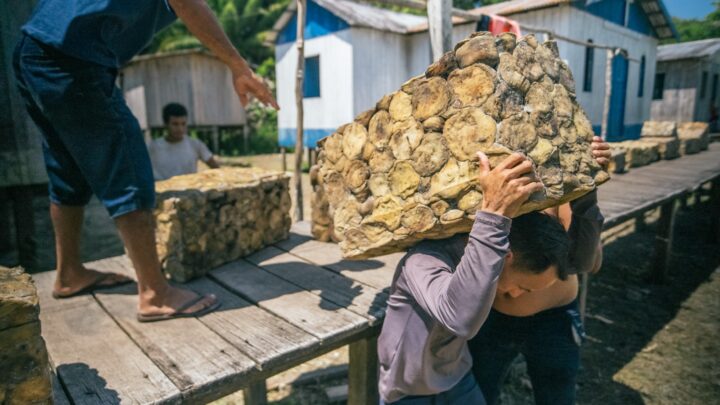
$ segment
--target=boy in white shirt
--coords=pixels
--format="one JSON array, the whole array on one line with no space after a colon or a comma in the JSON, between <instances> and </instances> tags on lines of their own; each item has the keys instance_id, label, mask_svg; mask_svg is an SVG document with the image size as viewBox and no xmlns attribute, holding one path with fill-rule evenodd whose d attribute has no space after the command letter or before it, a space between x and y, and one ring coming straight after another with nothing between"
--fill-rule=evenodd
<instances>
[{"instance_id":1,"label":"boy in white shirt","mask_svg":"<svg viewBox=\"0 0 720 405\"><path fill-rule=\"evenodd\" d=\"M213 155L204 143L199 140L187 136L187 109L179 103L169 103L163 109L163 119L168 133L162 138L152 140L148 146L155 180L164 180L174 176L193 173L197 173L197 160L205 162L211 169L220 167Z\"/></svg>"}]
</instances>

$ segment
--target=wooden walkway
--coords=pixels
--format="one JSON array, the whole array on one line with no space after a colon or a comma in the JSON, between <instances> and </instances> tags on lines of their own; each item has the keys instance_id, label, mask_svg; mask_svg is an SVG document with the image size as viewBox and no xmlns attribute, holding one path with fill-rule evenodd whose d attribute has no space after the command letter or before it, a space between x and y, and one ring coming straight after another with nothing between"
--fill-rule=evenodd
<instances>
[{"instance_id":1,"label":"wooden walkway","mask_svg":"<svg viewBox=\"0 0 720 405\"><path fill-rule=\"evenodd\" d=\"M265 378L342 346L350 344L349 405L377 404L377 373L376 342L394 269L402 254L394 254L366 261L343 261L338 246L311 240L307 222L294 227L290 238L244 259L214 269L208 276L187 284L192 290L217 294L224 305L219 310L201 318L189 318L141 325L135 320L136 298L134 285L63 300L53 300L50 295L54 271L33 275L40 294L42 330L56 374L55 394L57 403L91 404L108 403L204 403L244 388L247 405L265 404ZM600 203L609 228L659 206L663 211L658 237L658 260L664 263L672 241L672 222L676 200L710 181L715 182L714 192L718 198L720 167L720 145L714 143L707 152L632 170L629 174L615 176L612 181L600 188ZM128 259L122 256L89 263L93 268L135 276Z\"/></svg>"}]
</instances>

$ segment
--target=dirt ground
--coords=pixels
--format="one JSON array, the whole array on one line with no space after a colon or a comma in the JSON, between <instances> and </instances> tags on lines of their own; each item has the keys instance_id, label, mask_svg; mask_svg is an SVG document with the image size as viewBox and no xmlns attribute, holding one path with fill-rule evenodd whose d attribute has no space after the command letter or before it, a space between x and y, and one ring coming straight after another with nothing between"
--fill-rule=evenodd
<instances>
[{"instance_id":1,"label":"dirt ground","mask_svg":"<svg viewBox=\"0 0 720 405\"><path fill-rule=\"evenodd\" d=\"M647 284L646 279L651 269L651 260L654 247L654 224L635 229L630 222L626 235L617 237L606 245L603 270L590 279L587 326L588 339L583 347L581 371L578 386L579 404L717 404L720 397L720 290L720 275L715 271L720 265L720 248L707 239L709 208L702 202L679 210L676 222L675 241L668 283L661 285ZM305 404L320 405L329 404L325 389L346 384L347 348L342 348L272 378L268 382L270 403L284 405ZM123 250L111 220L96 200L87 208L82 253L86 261L122 254ZM34 201L38 234L38 267L43 270L54 268L53 237L48 215L47 197L39 196ZM531 387L522 362L519 358L504 388L502 404L532 404ZM279 154L248 159L251 164L272 169L280 169ZM306 174L303 179L306 199L304 204L305 218L309 218L309 182ZM216 404L242 404L242 394L238 393L221 400ZM11 253L0 253L0 264L12 264L14 257Z\"/></svg>"}]
</instances>

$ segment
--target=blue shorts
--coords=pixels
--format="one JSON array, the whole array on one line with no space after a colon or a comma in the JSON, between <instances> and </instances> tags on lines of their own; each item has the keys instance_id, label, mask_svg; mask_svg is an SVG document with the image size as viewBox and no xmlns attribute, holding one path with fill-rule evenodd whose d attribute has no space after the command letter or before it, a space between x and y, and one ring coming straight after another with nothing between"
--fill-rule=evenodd
<instances>
[{"instance_id":1,"label":"blue shorts","mask_svg":"<svg viewBox=\"0 0 720 405\"><path fill-rule=\"evenodd\" d=\"M42 145L49 182L50 199L55 205L82 206L87 204L93 193L98 197L113 218L133 211L153 208L155 203L154 183L151 163L139 124L127 106L120 91L115 85L117 70L67 56L27 36L23 36L15 50L13 62L18 87L31 117L43 135Z\"/></svg>"},{"instance_id":2,"label":"blue shorts","mask_svg":"<svg viewBox=\"0 0 720 405\"><path fill-rule=\"evenodd\" d=\"M381 398L380 405L486 405L483 394L472 373L473 372L469 372L453 387L449 390L435 395L409 396L404 397L397 401L390 403L385 403Z\"/></svg>"}]
</instances>

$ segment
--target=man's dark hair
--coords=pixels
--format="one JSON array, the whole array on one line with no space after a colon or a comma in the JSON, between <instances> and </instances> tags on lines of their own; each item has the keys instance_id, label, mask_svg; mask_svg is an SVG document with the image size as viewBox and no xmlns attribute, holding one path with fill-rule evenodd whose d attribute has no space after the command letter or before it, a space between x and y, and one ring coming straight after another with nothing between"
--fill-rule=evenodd
<instances>
[{"instance_id":1,"label":"man's dark hair","mask_svg":"<svg viewBox=\"0 0 720 405\"><path fill-rule=\"evenodd\" d=\"M570 241L566 231L557 218L540 212L532 212L513 218L509 237L511 250L513 254L513 261L518 269L538 274L542 273L553 265L557 265L558 277L564 281L568 275L568 258L570 246Z\"/></svg>"},{"instance_id":2,"label":"man's dark hair","mask_svg":"<svg viewBox=\"0 0 720 405\"><path fill-rule=\"evenodd\" d=\"M188 115L187 109L181 104L177 103L170 103L165 105L162 112L163 120L165 124L169 124L168 123L171 117L187 117Z\"/></svg>"}]
</instances>

